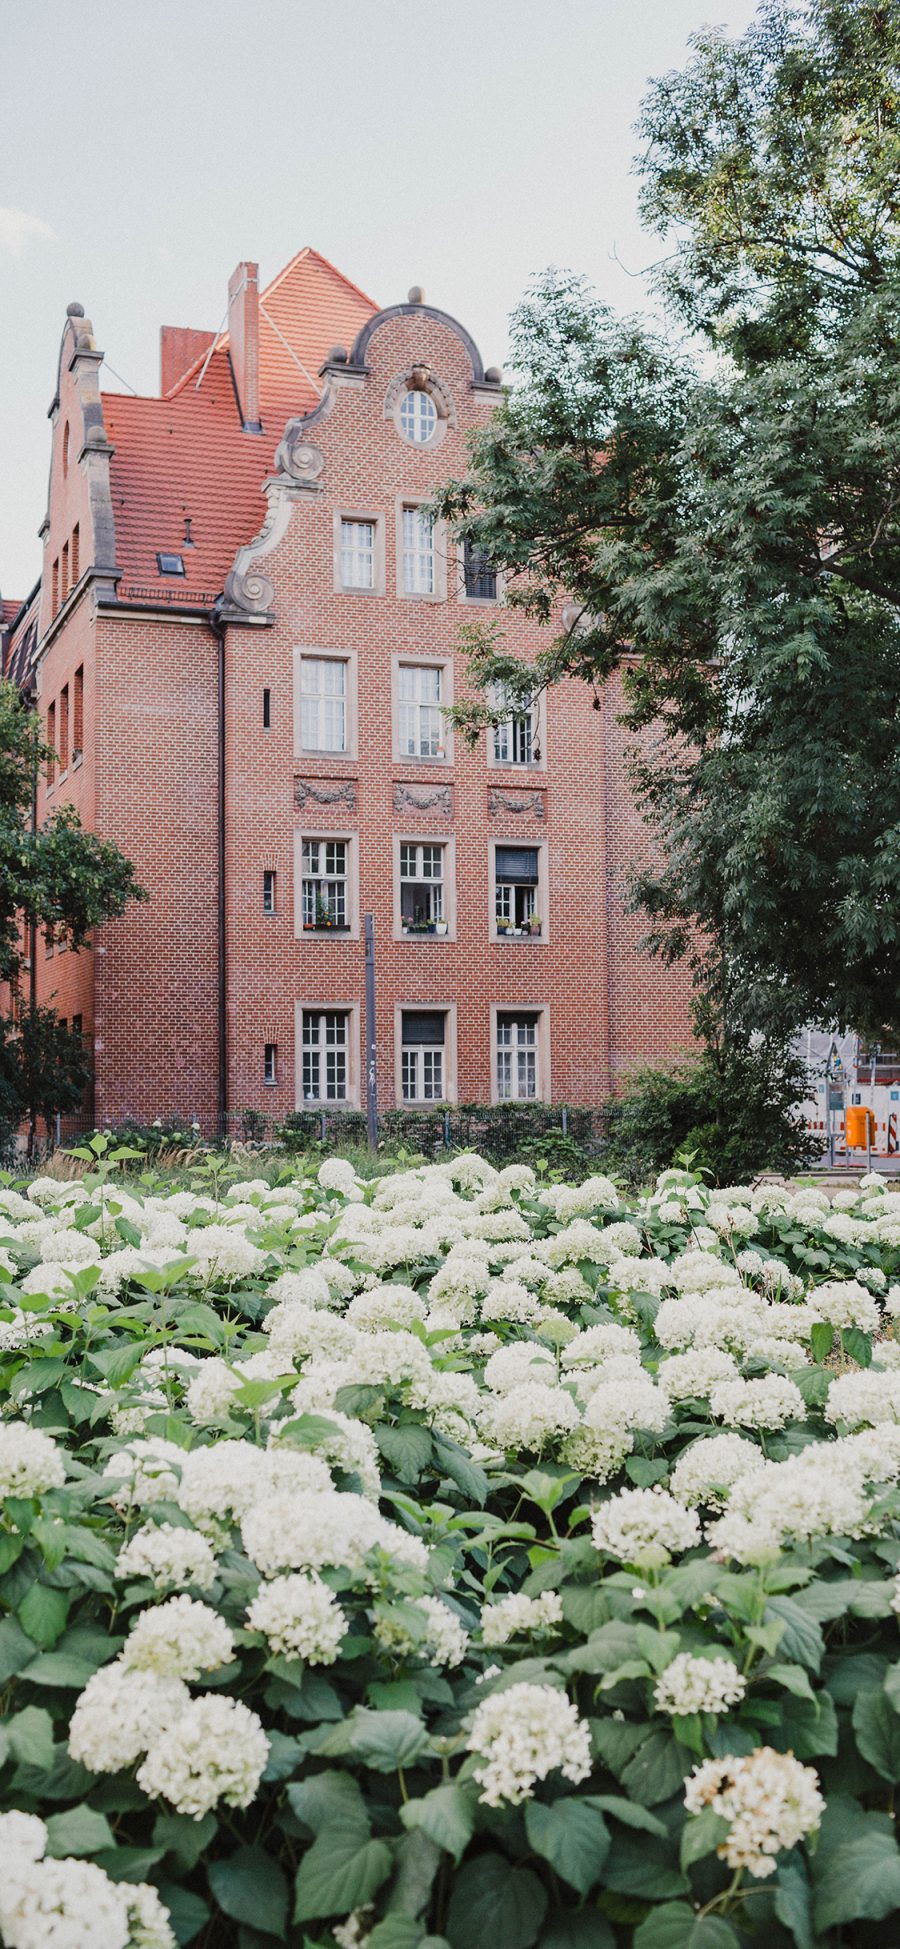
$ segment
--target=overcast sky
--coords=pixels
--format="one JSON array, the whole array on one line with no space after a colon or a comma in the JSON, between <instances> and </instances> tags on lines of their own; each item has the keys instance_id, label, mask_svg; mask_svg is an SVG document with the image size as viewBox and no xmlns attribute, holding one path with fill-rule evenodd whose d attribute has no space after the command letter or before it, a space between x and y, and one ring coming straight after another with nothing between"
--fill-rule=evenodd
<instances>
[{"instance_id":1,"label":"overcast sky","mask_svg":"<svg viewBox=\"0 0 900 1949\"><path fill-rule=\"evenodd\" d=\"M740 33L756 12L752 0L342 0L93 0L0 0L0 459L0 593L22 597L39 574L49 446L47 419L67 302L82 302L115 373L140 393L158 390L158 332L163 322L214 329L223 321L229 272L242 257L258 260L264 283L304 244L315 245L381 305L399 301L413 283L468 325L488 364L505 360L508 315L533 274L552 264L585 272L603 297L623 311L638 308L654 245L637 226L632 127L648 77L684 62L688 35L710 20ZM120 386L107 365L105 389Z\"/></svg>"}]
</instances>

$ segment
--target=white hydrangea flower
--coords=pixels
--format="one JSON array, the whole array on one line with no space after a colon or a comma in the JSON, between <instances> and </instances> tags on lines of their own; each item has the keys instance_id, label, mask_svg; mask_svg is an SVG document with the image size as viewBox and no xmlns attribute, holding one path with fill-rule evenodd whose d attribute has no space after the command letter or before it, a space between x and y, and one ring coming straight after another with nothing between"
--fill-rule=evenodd
<instances>
[{"instance_id":1,"label":"white hydrangea flower","mask_svg":"<svg viewBox=\"0 0 900 1949\"><path fill-rule=\"evenodd\" d=\"M68 1857L27 1862L13 1855L6 1864L0 1892L0 1932L8 1949L96 1949L101 1942L104 1949L128 1949L130 1934L127 1884L114 1884L97 1864Z\"/></svg>"},{"instance_id":2,"label":"white hydrangea flower","mask_svg":"<svg viewBox=\"0 0 900 1949\"><path fill-rule=\"evenodd\" d=\"M805 1421L806 1407L798 1387L789 1377L771 1373L758 1379L727 1380L715 1386L710 1397L710 1411L716 1418L727 1422L732 1426L745 1426L763 1429L780 1429L791 1421Z\"/></svg>"},{"instance_id":3,"label":"white hydrangea flower","mask_svg":"<svg viewBox=\"0 0 900 1949\"><path fill-rule=\"evenodd\" d=\"M152 1436L132 1440L109 1457L103 1469L104 1479L110 1480L110 1499L116 1508L124 1510L131 1505L143 1507L162 1500L177 1499L181 1469L188 1459L186 1451L162 1437Z\"/></svg>"},{"instance_id":4,"label":"white hydrangea flower","mask_svg":"<svg viewBox=\"0 0 900 1949\"><path fill-rule=\"evenodd\" d=\"M532 1340L518 1340L500 1348L487 1362L484 1373L485 1385L494 1392L504 1394L517 1387L535 1382L552 1386L556 1385L556 1362L547 1348Z\"/></svg>"},{"instance_id":5,"label":"white hydrangea flower","mask_svg":"<svg viewBox=\"0 0 900 1949\"><path fill-rule=\"evenodd\" d=\"M209 1605L180 1592L157 1607L142 1611L127 1637L121 1656L126 1668L154 1672L163 1677L173 1677L191 1681L230 1662L234 1651L234 1636L228 1625Z\"/></svg>"},{"instance_id":6,"label":"white hydrangea flower","mask_svg":"<svg viewBox=\"0 0 900 1949\"><path fill-rule=\"evenodd\" d=\"M658 1387L673 1401L694 1398L707 1398L718 1383L738 1377L738 1368L733 1356L724 1350L708 1346L694 1349L685 1353L672 1355L660 1363L657 1373Z\"/></svg>"},{"instance_id":7,"label":"white hydrangea flower","mask_svg":"<svg viewBox=\"0 0 900 1949\"><path fill-rule=\"evenodd\" d=\"M603 1321L581 1330L566 1348L562 1356L562 1365L566 1368L597 1365L613 1356L629 1356L637 1360L640 1356L640 1338L633 1329L614 1322Z\"/></svg>"},{"instance_id":8,"label":"white hydrangea flower","mask_svg":"<svg viewBox=\"0 0 900 1949\"><path fill-rule=\"evenodd\" d=\"M349 1626L347 1618L329 1587L318 1576L295 1574L277 1577L262 1586L247 1610L247 1627L265 1635L272 1650L288 1657L298 1657L317 1665L334 1663Z\"/></svg>"},{"instance_id":9,"label":"white hydrangea flower","mask_svg":"<svg viewBox=\"0 0 900 1949\"><path fill-rule=\"evenodd\" d=\"M766 1878L775 1872L777 1854L817 1831L826 1806L815 1770L800 1763L793 1755L762 1746L747 1756L730 1756L707 1760L695 1769L685 1788L685 1805L689 1814L698 1814L708 1807L729 1823L728 1835L715 1851L731 1870L746 1868L754 1878Z\"/></svg>"},{"instance_id":10,"label":"white hydrangea flower","mask_svg":"<svg viewBox=\"0 0 900 1949\"><path fill-rule=\"evenodd\" d=\"M215 1580L217 1569L216 1556L208 1540L197 1531L165 1523L160 1525L148 1524L141 1527L120 1551L114 1571L118 1579L147 1578L158 1591L182 1589L186 1587L209 1588Z\"/></svg>"},{"instance_id":11,"label":"white hydrangea flower","mask_svg":"<svg viewBox=\"0 0 900 1949\"><path fill-rule=\"evenodd\" d=\"M116 1772L134 1763L164 1729L177 1720L190 1701L187 1686L178 1678L161 1676L155 1672L130 1670L119 1659L95 1672L77 1701L69 1729L68 1740L70 1755L94 1772Z\"/></svg>"},{"instance_id":12,"label":"white hydrangea flower","mask_svg":"<svg viewBox=\"0 0 900 1949\"><path fill-rule=\"evenodd\" d=\"M655 1487L626 1489L600 1505L592 1516L592 1536L595 1547L602 1553L643 1568L660 1567L676 1554L690 1548L700 1541L700 1523L695 1511L685 1506L665 1490Z\"/></svg>"},{"instance_id":13,"label":"white hydrangea flower","mask_svg":"<svg viewBox=\"0 0 900 1949\"><path fill-rule=\"evenodd\" d=\"M466 1742L468 1749L485 1762L474 1770L481 1789L480 1799L489 1806L516 1805L530 1797L535 1784L556 1770L574 1784L589 1776L591 1768L590 1729L565 1694L550 1686L521 1683L488 1697L476 1708Z\"/></svg>"},{"instance_id":14,"label":"white hydrangea flower","mask_svg":"<svg viewBox=\"0 0 900 1949\"><path fill-rule=\"evenodd\" d=\"M830 1384L824 1411L826 1420L832 1423L842 1423L849 1429L900 1421L900 1373L894 1369L870 1369L839 1374Z\"/></svg>"},{"instance_id":15,"label":"white hydrangea flower","mask_svg":"<svg viewBox=\"0 0 900 1949\"><path fill-rule=\"evenodd\" d=\"M562 1602L558 1592L547 1590L531 1598L521 1593L510 1593L484 1606L481 1618L481 1634L484 1645L491 1648L500 1646L519 1635L554 1635L563 1618Z\"/></svg>"},{"instance_id":16,"label":"white hydrangea flower","mask_svg":"<svg viewBox=\"0 0 900 1949\"><path fill-rule=\"evenodd\" d=\"M211 1692L191 1701L176 1721L156 1738L137 1774L138 1785L151 1797L162 1797L179 1812L199 1820L223 1799L230 1806L246 1807L254 1800L268 1759L269 1743L258 1716L240 1701Z\"/></svg>"},{"instance_id":17,"label":"white hydrangea flower","mask_svg":"<svg viewBox=\"0 0 900 1949\"><path fill-rule=\"evenodd\" d=\"M539 1453L559 1436L566 1435L578 1426L580 1418L576 1402L562 1389L532 1381L513 1387L503 1396L484 1399L479 1419L481 1430L487 1440L504 1450L521 1449Z\"/></svg>"},{"instance_id":18,"label":"white hydrangea flower","mask_svg":"<svg viewBox=\"0 0 900 1949\"><path fill-rule=\"evenodd\" d=\"M744 1697L747 1682L734 1663L726 1657L709 1658L683 1653L676 1656L659 1677L654 1688L654 1701L658 1709L674 1717L706 1712L716 1714L726 1712Z\"/></svg>"},{"instance_id":19,"label":"white hydrangea flower","mask_svg":"<svg viewBox=\"0 0 900 1949\"><path fill-rule=\"evenodd\" d=\"M725 1433L699 1439L684 1452L671 1472L670 1484L673 1494L681 1501L690 1505L705 1504L711 1507L720 1507L726 1502L732 1485L746 1474L759 1471L764 1465L765 1458L755 1444L737 1433Z\"/></svg>"},{"instance_id":20,"label":"white hydrangea flower","mask_svg":"<svg viewBox=\"0 0 900 1949\"><path fill-rule=\"evenodd\" d=\"M837 1328L856 1327L867 1333L876 1333L880 1323L880 1311L871 1294L855 1279L826 1282L814 1288L809 1297L810 1305L823 1321Z\"/></svg>"},{"instance_id":21,"label":"white hydrangea flower","mask_svg":"<svg viewBox=\"0 0 900 1949\"><path fill-rule=\"evenodd\" d=\"M280 1570L300 1570L339 1566L361 1571L369 1552L378 1547L401 1562L425 1570L429 1553L422 1542L386 1519L363 1497L330 1489L317 1494L275 1493L250 1508L241 1521L243 1545L250 1558L266 1577Z\"/></svg>"},{"instance_id":22,"label":"white hydrangea flower","mask_svg":"<svg viewBox=\"0 0 900 1949\"><path fill-rule=\"evenodd\" d=\"M26 1498L40 1495L53 1488L61 1487L65 1480L65 1468L62 1456L53 1439L22 1420L0 1424L0 1497L12 1496Z\"/></svg>"}]
</instances>

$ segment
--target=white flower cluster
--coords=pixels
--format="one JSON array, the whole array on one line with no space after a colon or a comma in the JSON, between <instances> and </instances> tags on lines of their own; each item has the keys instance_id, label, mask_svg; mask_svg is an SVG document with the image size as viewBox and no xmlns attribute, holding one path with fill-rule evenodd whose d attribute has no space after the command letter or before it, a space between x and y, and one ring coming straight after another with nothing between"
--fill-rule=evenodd
<instances>
[{"instance_id":1,"label":"white flower cluster","mask_svg":"<svg viewBox=\"0 0 900 1949\"><path fill-rule=\"evenodd\" d=\"M624 1489L594 1510L592 1521L592 1537L595 1546L601 1553L644 1569L659 1567L700 1541L700 1523L695 1510L687 1507L661 1487Z\"/></svg>"},{"instance_id":2,"label":"white flower cluster","mask_svg":"<svg viewBox=\"0 0 900 1949\"><path fill-rule=\"evenodd\" d=\"M195 1681L205 1672L216 1670L231 1661L234 1650L234 1635L224 1620L207 1604L180 1593L157 1607L143 1610L129 1633L121 1654L122 1661L127 1669L152 1672L160 1676Z\"/></svg>"},{"instance_id":3,"label":"white flower cluster","mask_svg":"<svg viewBox=\"0 0 900 1949\"><path fill-rule=\"evenodd\" d=\"M550 1686L520 1683L486 1698L475 1710L467 1740L467 1748L485 1762L475 1769L475 1777L482 1789L480 1797L488 1806L515 1805L530 1797L535 1783L557 1770L573 1784L587 1777L591 1767L590 1730L566 1695Z\"/></svg>"},{"instance_id":4,"label":"white flower cluster","mask_svg":"<svg viewBox=\"0 0 900 1949\"><path fill-rule=\"evenodd\" d=\"M53 1439L23 1421L0 1424L0 1497L10 1496L28 1498L41 1495L50 1489L62 1486L65 1480L65 1469L62 1457Z\"/></svg>"},{"instance_id":5,"label":"white flower cluster","mask_svg":"<svg viewBox=\"0 0 900 1949\"><path fill-rule=\"evenodd\" d=\"M317 1576L296 1573L277 1577L262 1586L247 1610L247 1627L265 1636L272 1650L288 1657L299 1657L311 1664L332 1664L349 1627L347 1618L329 1587Z\"/></svg>"},{"instance_id":6,"label":"white flower cluster","mask_svg":"<svg viewBox=\"0 0 900 1949\"><path fill-rule=\"evenodd\" d=\"M0 1814L0 1849L3 1859L3 1875L0 1884L0 1933L7 1949L103 1949L175 1949L176 1940L168 1913L151 1884L112 1881L96 1863L69 1857L47 1859L48 1828L37 1816L16 1811Z\"/></svg>"},{"instance_id":7,"label":"white flower cluster","mask_svg":"<svg viewBox=\"0 0 900 1949\"><path fill-rule=\"evenodd\" d=\"M815 1770L800 1763L793 1755L762 1746L746 1756L727 1756L706 1761L695 1769L685 1788L685 1804L689 1814L698 1814L708 1807L728 1822L729 1832L717 1852L732 1870L746 1868L754 1878L765 1878L774 1873L777 1853L793 1847L808 1834L817 1832L825 1806Z\"/></svg>"},{"instance_id":8,"label":"white flower cluster","mask_svg":"<svg viewBox=\"0 0 900 1949\"><path fill-rule=\"evenodd\" d=\"M196 1531L166 1522L158 1525L149 1523L141 1527L120 1551L116 1563L116 1576L121 1580L129 1578L148 1579L157 1591L194 1587L206 1590L215 1582L217 1568L216 1556L208 1540Z\"/></svg>"},{"instance_id":9,"label":"white flower cluster","mask_svg":"<svg viewBox=\"0 0 900 1949\"><path fill-rule=\"evenodd\" d=\"M742 1699L746 1690L746 1680L732 1661L724 1657L709 1658L683 1653L677 1655L661 1674L654 1688L654 1700L657 1708L673 1717L705 1712L720 1715Z\"/></svg>"},{"instance_id":10,"label":"white flower cluster","mask_svg":"<svg viewBox=\"0 0 900 1949\"><path fill-rule=\"evenodd\" d=\"M488 1647L498 1647L521 1635L548 1635L556 1632L563 1619L562 1599L555 1591L545 1591L533 1598L518 1592L510 1593L487 1605L482 1612L481 1623L482 1642Z\"/></svg>"}]
</instances>

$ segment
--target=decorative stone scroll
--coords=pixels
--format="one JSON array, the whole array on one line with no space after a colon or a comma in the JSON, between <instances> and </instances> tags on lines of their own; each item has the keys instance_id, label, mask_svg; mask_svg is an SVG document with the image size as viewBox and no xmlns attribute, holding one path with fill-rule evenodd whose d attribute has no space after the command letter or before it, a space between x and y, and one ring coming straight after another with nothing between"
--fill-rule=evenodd
<instances>
[{"instance_id":1,"label":"decorative stone scroll","mask_svg":"<svg viewBox=\"0 0 900 1949\"><path fill-rule=\"evenodd\" d=\"M421 813L429 812L448 817L453 815L453 790L449 784L423 785L395 782L393 789L393 807L396 813L409 810Z\"/></svg>"},{"instance_id":2,"label":"decorative stone scroll","mask_svg":"<svg viewBox=\"0 0 900 1949\"><path fill-rule=\"evenodd\" d=\"M545 798L543 792L535 791L521 795L516 795L508 791L488 790L488 814L492 817L502 814L520 815L529 814L541 822L545 817Z\"/></svg>"},{"instance_id":3,"label":"decorative stone scroll","mask_svg":"<svg viewBox=\"0 0 900 1949\"><path fill-rule=\"evenodd\" d=\"M339 805L346 806L348 810L355 811L357 807L357 787L355 781L346 781L317 784L299 779L294 780L294 803L300 809L304 809L308 803L324 806Z\"/></svg>"}]
</instances>

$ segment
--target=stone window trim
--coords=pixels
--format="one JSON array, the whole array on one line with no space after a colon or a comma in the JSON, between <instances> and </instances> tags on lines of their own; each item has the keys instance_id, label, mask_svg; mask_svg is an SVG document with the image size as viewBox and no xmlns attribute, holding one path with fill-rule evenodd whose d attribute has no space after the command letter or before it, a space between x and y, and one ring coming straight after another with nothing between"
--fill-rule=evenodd
<instances>
[{"instance_id":1,"label":"stone window trim","mask_svg":"<svg viewBox=\"0 0 900 1949\"><path fill-rule=\"evenodd\" d=\"M333 511L333 588L335 593L361 597L385 596L386 592L386 523L384 513L374 513L370 508L342 506ZM370 587L345 584L341 572L341 525L343 521L371 522L375 530L374 545L373 582Z\"/></svg>"},{"instance_id":2,"label":"stone window trim","mask_svg":"<svg viewBox=\"0 0 900 1949\"><path fill-rule=\"evenodd\" d=\"M551 1012L549 1003L516 1003L509 1001L490 1003L490 1100L492 1104L507 1100L518 1101L530 1099L501 1099L498 1086L498 1022L500 1017L536 1017L536 1043L537 1055L536 1096L532 1100L547 1103L552 1102L551 1075Z\"/></svg>"},{"instance_id":3,"label":"stone window trim","mask_svg":"<svg viewBox=\"0 0 900 1949\"><path fill-rule=\"evenodd\" d=\"M457 939L456 850L456 841L453 835L444 836L433 830L415 832L405 829L392 835L392 940L406 945L435 947ZM400 876L401 848L405 845L441 845L443 852L443 876L444 912L447 924L446 934L411 936L403 931L401 911L401 880Z\"/></svg>"},{"instance_id":4,"label":"stone window trim","mask_svg":"<svg viewBox=\"0 0 900 1949\"><path fill-rule=\"evenodd\" d=\"M451 708L454 701L454 661L452 653L435 653L408 651L393 653L392 658L392 751L394 764L442 770L449 769L454 764L454 732L452 722L445 718L443 757L422 756L402 752L400 742L400 709L399 674L401 666L441 669L441 707Z\"/></svg>"},{"instance_id":5,"label":"stone window trim","mask_svg":"<svg viewBox=\"0 0 900 1949\"><path fill-rule=\"evenodd\" d=\"M310 764L325 763L330 766L333 761L356 760L358 756L358 654L355 650L325 647L311 644L296 645L293 652L294 674L294 727L293 734L295 767L309 768ZM345 705L346 713L344 750L333 752L320 748L305 750L302 743L302 667L304 658L342 662L346 668Z\"/></svg>"},{"instance_id":6,"label":"stone window trim","mask_svg":"<svg viewBox=\"0 0 900 1949\"><path fill-rule=\"evenodd\" d=\"M295 1000L295 1106L298 1111L311 1108L339 1111L343 1108L360 1108L361 1097L360 1002L347 1000L313 1000L305 998ZM346 1097L337 1100L317 1098L313 1101L305 1100L303 1094L303 1019L305 1014L341 1014L347 1017L347 1041L348 1083Z\"/></svg>"},{"instance_id":7,"label":"stone window trim","mask_svg":"<svg viewBox=\"0 0 900 1949\"><path fill-rule=\"evenodd\" d=\"M435 1108L434 1102L429 1099L407 1103L403 1096L402 1080L403 1016L408 1013L442 1013L445 1019L444 1062L444 1090L440 1102L451 1104L458 1103L458 1011L456 1002L411 1000L394 1003L394 1095L397 1108Z\"/></svg>"},{"instance_id":8,"label":"stone window trim","mask_svg":"<svg viewBox=\"0 0 900 1949\"><path fill-rule=\"evenodd\" d=\"M453 397L445 384L426 362L417 362L393 379L387 389L384 405L384 418L393 422L398 437L405 446L413 446L414 451L433 452L444 440L448 426L455 427L457 423L457 414ZM427 442L413 443L403 429L401 416L404 398L409 391L422 391L432 399L436 414L435 428Z\"/></svg>"},{"instance_id":9,"label":"stone window trim","mask_svg":"<svg viewBox=\"0 0 900 1949\"><path fill-rule=\"evenodd\" d=\"M294 830L294 934L296 939L305 943L318 942L356 940L360 938L359 834L352 830L321 828L308 821ZM302 887L303 877L303 844L310 841L324 843L339 842L347 846L347 871L346 890L348 921L347 927L331 935L327 929L305 931L303 921Z\"/></svg>"},{"instance_id":10,"label":"stone window trim","mask_svg":"<svg viewBox=\"0 0 900 1949\"><path fill-rule=\"evenodd\" d=\"M486 760L488 769L503 776L518 778L542 777L547 771L547 726L548 716L546 690L541 690L533 702L533 739L540 751L540 759L527 763L496 758L493 726L488 726L485 734L486 742Z\"/></svg>"},{"instance_id":11,"label":"stone window trim","mask_svg":"<svg viewBox=\"0 0 900 1949\"><path fill-rule=\"evenodd\" d=\"M446 602L448 586L448 540L445 522L434 520L432 536L433 558L433 589L429 592L407 591L404 586L404 551L403 516L406 509L426 508L430 505L431 495L408 492L395 496L395 577L397 599L407 603L421 602L431 604Z\"/></svg>"},{"instance_id":12,"label":"stone window trim","mask_svg":"<svg viewBox=\"0 0 900 1949\"><path fill-rule=\"evenodd\" d=\"M537 839L533 834L518 833L498 838L491 837L488 843L488 939L508 949L525 945L532 947L546 944L550 936L549 842L546 837ZM537 868L536 911L541 924L540 934L514 936L502 935L497 929L496 898L497 851L506 848L535 850L538 855Z\"/></svg>"}]
</instances>

